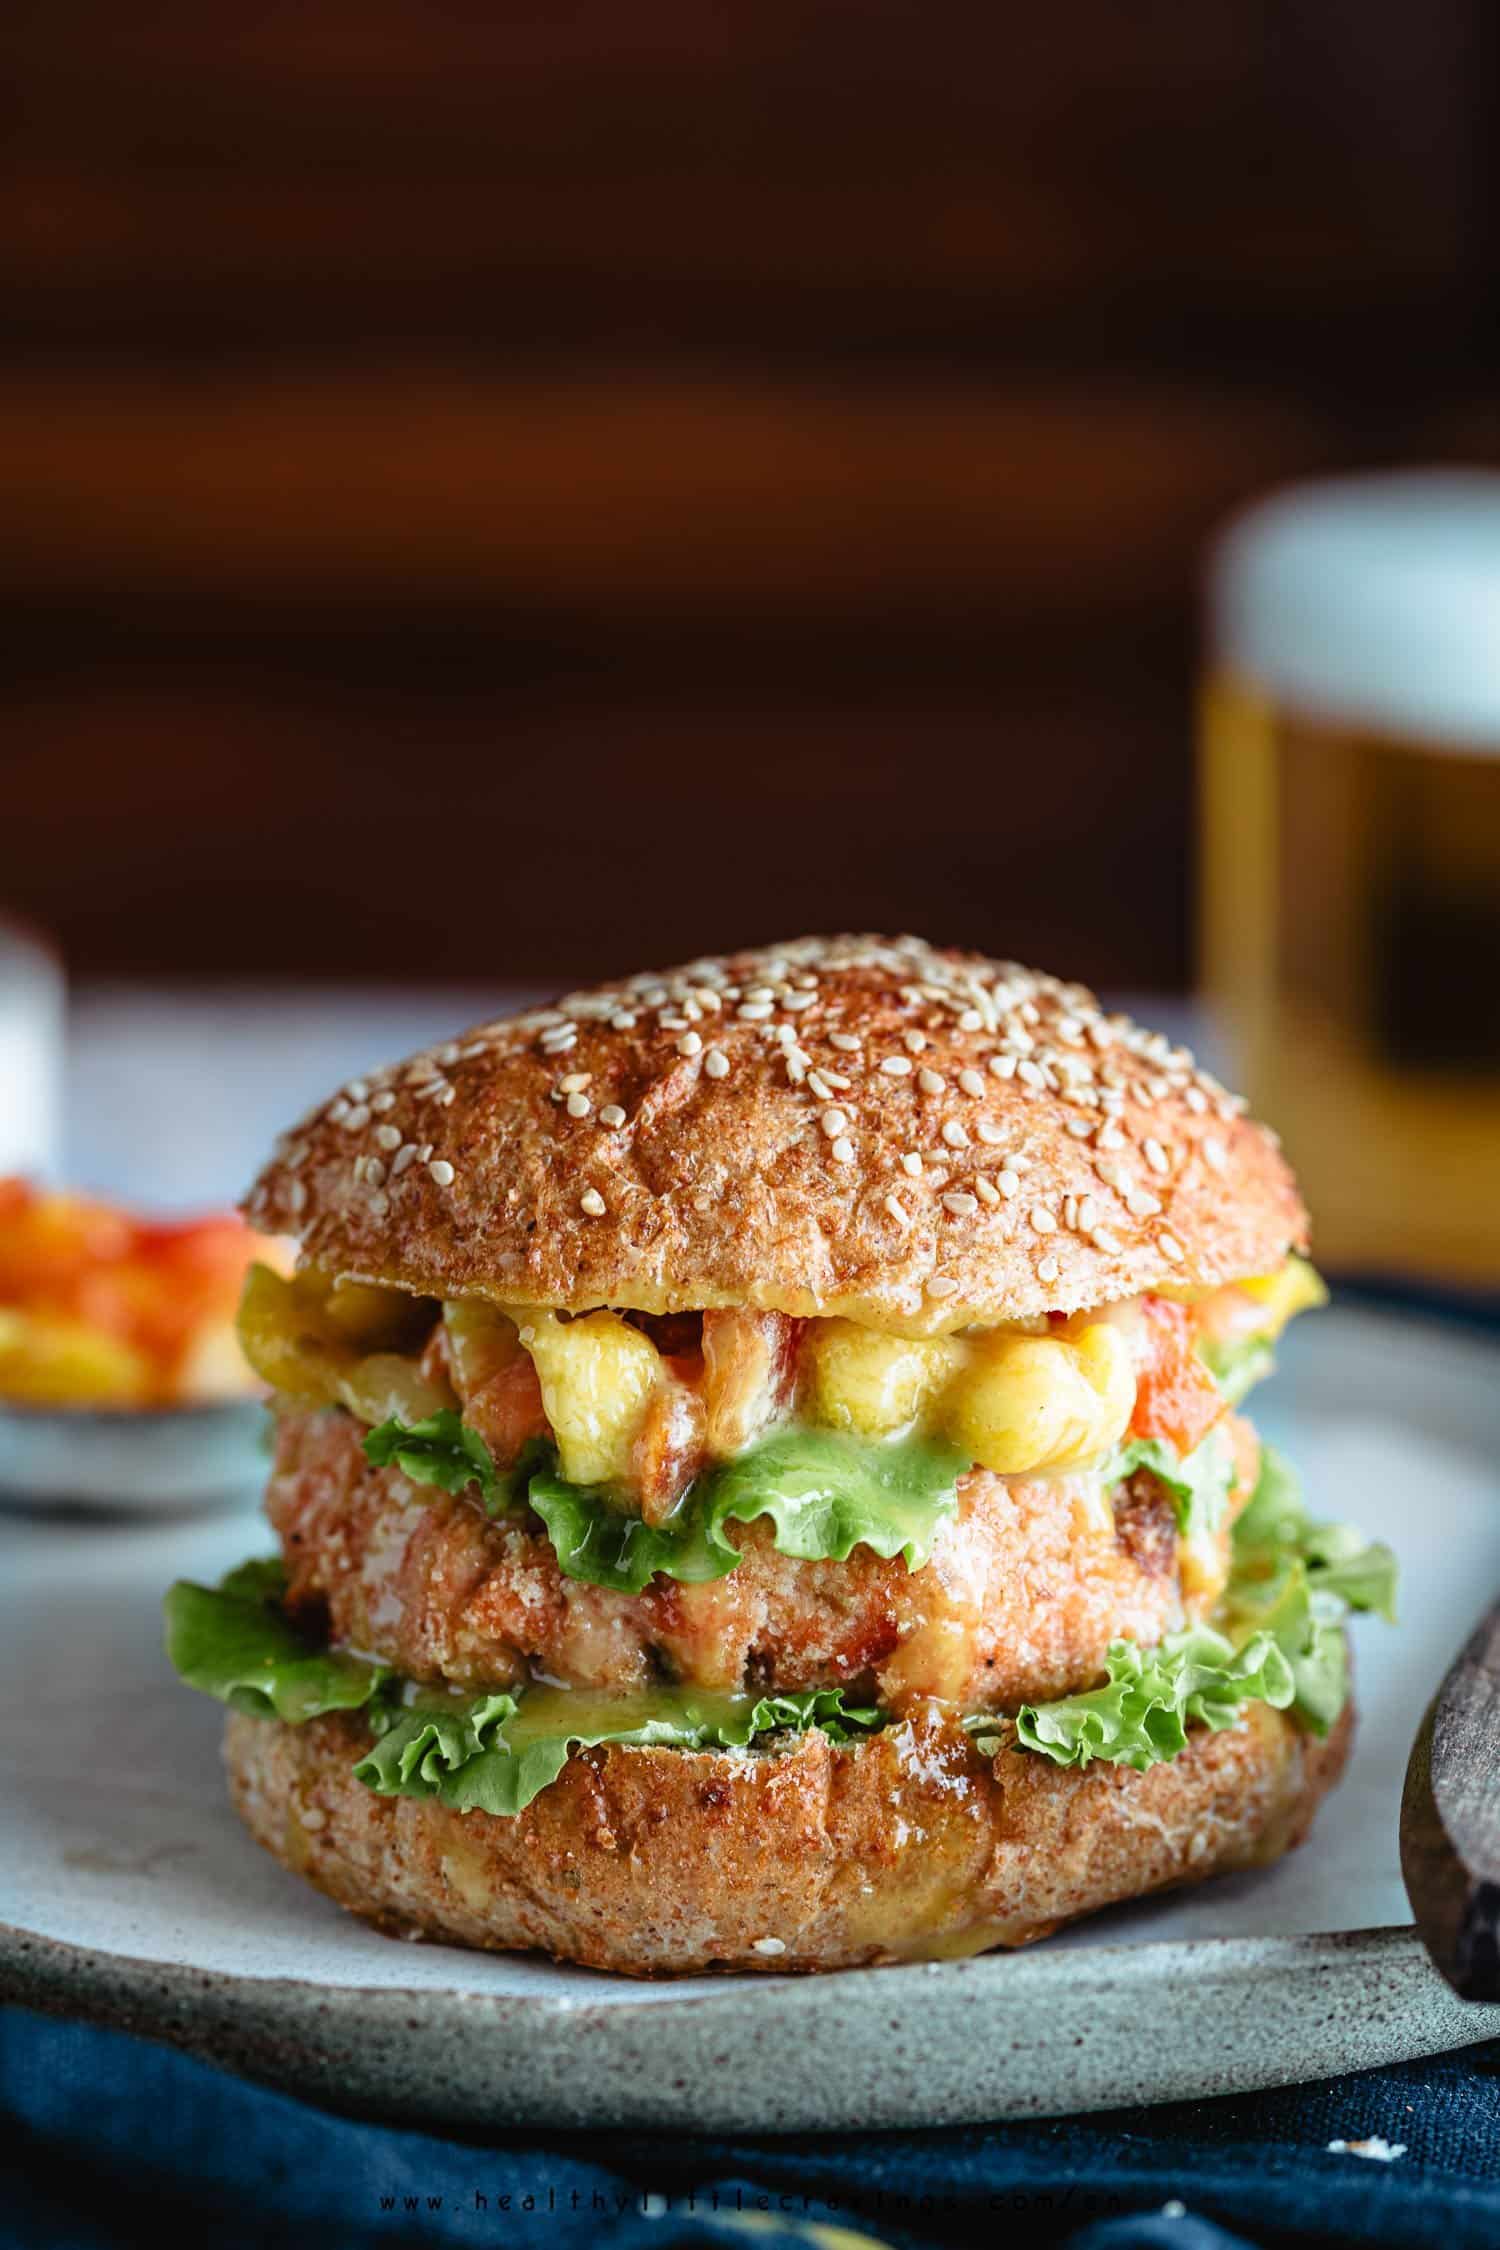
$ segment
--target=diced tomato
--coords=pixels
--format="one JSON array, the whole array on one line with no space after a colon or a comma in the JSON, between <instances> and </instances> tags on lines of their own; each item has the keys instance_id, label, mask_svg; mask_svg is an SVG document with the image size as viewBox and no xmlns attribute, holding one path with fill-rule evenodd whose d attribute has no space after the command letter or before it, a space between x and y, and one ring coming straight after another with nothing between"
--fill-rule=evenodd
<instances>
[{"instance_id":1,"label":"diced tomato","mask_svg":"<svg viewBox=\"0 0 1500 2250\"><path fill-rule=\"evenodd\" d=\"M513 1467L527 1441L547 1435L549 1430L540 1383L531 1357L519 1351L514 1359L470 1396L464 1405L464 1417L484 1441L499 1468Z\"/></svg>"},{"instance_id":2,"label":"diced tomato","mask_svg":"<svg viewBox=\"0 0 1500 2250\"><path fill-rule=\"evenodd\" d=\"M700 1388L691 1378L702 1373L697 1354L663 1362L663 1377L651 1396L631 1453L631 1474L645 1521L656 1525L666 1519L701 1468L705 1455L705 1408Z\"/></svg>"},{"instance_id":3,"label":"diced tomato","mask_svg":"<svg viewBox=\"0 0 1500 2250\"><path fill-rule=\"evenodd\" d=\"M1165 1439L1181 1457L1191 1453L1227 1409L1217 1385L1195 1350L1195 1322L1190 1308L1149 1294L1142 1299L1142 1357L1137 1369L1137 1396L1129 1432L1136 1437Z\"/></svg>"}]
</instances>

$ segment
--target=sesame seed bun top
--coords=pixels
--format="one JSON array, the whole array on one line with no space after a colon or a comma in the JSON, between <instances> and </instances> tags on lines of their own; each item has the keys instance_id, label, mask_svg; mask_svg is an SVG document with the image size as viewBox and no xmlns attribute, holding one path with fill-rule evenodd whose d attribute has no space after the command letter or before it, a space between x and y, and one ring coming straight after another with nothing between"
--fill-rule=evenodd
<instances>
[{"instance_id":1,"label":"sesame seed bun top","mask_svg":"<svg viewBox=\"0 0 1500 2250\"><path fill-rule=\"evenodd\" d=\"M807 939L633 978L490 1024L346 1086L283 1139L244 1204L256 1226L293 1235L319 1266L441 1297L467 1296L580 1310L604 1304L654 1313L730 1304L852 1318L914 1335L1100 1306L1153 1288L1214 1284L1270 1270L1306 1238L1306 1215L1276 1141L1180 1047L1100 1009L1088 991L1016 966L900 937Z\"/></svg>"}]
</instances>

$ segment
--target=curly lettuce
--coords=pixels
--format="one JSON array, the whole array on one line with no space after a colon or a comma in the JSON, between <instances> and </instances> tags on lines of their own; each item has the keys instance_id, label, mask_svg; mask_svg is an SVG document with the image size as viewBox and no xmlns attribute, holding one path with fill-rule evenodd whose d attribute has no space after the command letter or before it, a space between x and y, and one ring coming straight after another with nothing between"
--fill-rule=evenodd
<instances>
[{"instance_id":1,"label":"curly lettuce","mask_svg":"<svg viewBox=\"0 0 1500 2250\"><path fill-rule=\"evenodd\" d=\"M310 1644L286 1617L282 1604L287 1579L279 1560L249 1561L230 1573L216 1589L180 1581L170 1588L164 1601L166 1654L184 1682L241 1712L299 1723L328 1712L363 1708L382 1692L391 1675L385 1668L364 1659Z\"/></svg>"},{"instance_id":2,"label":"curly lettuce","mask_svg":"<svg viewBox=\"0 0 1500 2250\"><path fill-rule=\"evenodd\" d=\"M957 1482L969 1462L958 1449L919 1437L876 1443L831 1430L784 1427L739 1457L700 1476L666 1522L652 1526L603 1488L575 1485L559 1475L551 1449L542 1448L509 1472L499 1472L482 1438L450 1410L408 1427L390 1420L365 1438L366 1455L379 1466L393 1462L416 1481L435 1484L452 1493L475 1487L489 1513L498 1517L526 1504L542 1519L563 1574L616 1592L638 1594L657 1571L687 1584L717 1579L736 1569L741 1552L726 1535L727 1524L769 1517L778 1550L803 1560L845 1560L857 1544L888 1560L900 1554L910 1570L925 1564L939 1528L957 1512Z\"/></svg>"},{"instance_id":3,"label":"curly lettuce","mask_svg":"<svg viewBox=\"0 0 1500 2250\"><path fill-rule=\"evenodd\" d=\"M1198 1722L1218 1732L1235 1724L1248 1701L1261 1700L1278 1709L1292 1704L1296 1688L1291 1665L1270 1631L1257 1632L1239 1647L1214 1629L1200 1625L1145 1649L1124 1639L1111 1642L1106 1659L1107 1683L1096 1690L1044 1704L1022 1706L1015 1718L1015 1737L1022 1748L1044 1754L1060 1765L1083 1767L1097 1759L1141 1771L1176 1757L1186 1744L1189 1723Z\"/></svg>"},{"instance_id":4,"label":"curly lettuce","mask_svg":"<svg viewBox=\"0 0 1500 2250\"><path fill-rule=\"evenodd\" d=\"M1107 1650L1105 1685L1086 1693L1020 1709L1013 1728L1016 1745L1066 1766L1084 1766L1096 1758L1142 1770L1179 1754L1192 1722L1218 1729L1232 1725L1252 1700L1290 1711L1314 1734L1327 1735L1348 1697L1348 1660L1342 1622L1351 1611L1371 1611L1394 1623L1396 1563L1391 1550L1348 1525L1313 1522L1307 1514L1295 1474L1278 1451L1264 1447L1256 1491L1235 1525L1232 1569L1222 1614L1223 1631L1201 1625L1146 1650L1121 1639ZM992 1755L1004 1739L992 1718L964 1722L981 1749Z\"/></svg>"},{"instance_id":5,"label":"curly lettuce","mask_svg":"<svg viewBox=\"0 0 1500 2250\"><path fill-rule=\"evenodd\" d=\"M819 1728L837 1742L872 1732L884 1722L875 1709L846 1706L840 1689L759 1698L664 1690L620 1699L612 1713L606 1703L559 1689L475 1696L461 1701L430 1694L415 1696L405 1708L379 1710L371 1718L378 1739L353 1769L357 1778L379 1794L436 1799L451 1809L514 1817L557 1779L574 1750L608 1743L685 1749L743 1748L759 1736Z\"/></svg>"}]
</instances>

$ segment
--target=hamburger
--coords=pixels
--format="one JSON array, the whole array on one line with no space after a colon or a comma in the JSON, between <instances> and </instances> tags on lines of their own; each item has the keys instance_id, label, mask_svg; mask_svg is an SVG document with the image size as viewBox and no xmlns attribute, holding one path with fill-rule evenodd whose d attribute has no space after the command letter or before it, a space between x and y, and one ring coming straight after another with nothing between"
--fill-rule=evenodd
<instances>
[{"instance_id":1,"label":"hamburger","mask_svg":"<svg viewBox=\"0 0 1500 2250\"><path fill-rule=\"evenodd\" d=\"M266 1505L280 1555L167 1596L168 1650L183 1679L229 1706L224 1751L235 1806L261 1844L344 1906L392 1934L550 1955L628 1974L827 1969L1020 1945L1113 1902L1271 1861L1303 1838L1351 1743L1345 1613L1392 1608L1392 1557L1350 1527L1316 1523L1241 1409L1289 1317L1324 1296L1306 1256L1306 1214L1274 1137L1184 1051L1050 976L911 939L812 939L636 977L493 1023L343 1087L282 1139L244 1204L255 1227L298 1240L296 1272L251 1271L239 1319L244 1351L271 1390L276 1442Z\"/></svg>"}]
</instances>

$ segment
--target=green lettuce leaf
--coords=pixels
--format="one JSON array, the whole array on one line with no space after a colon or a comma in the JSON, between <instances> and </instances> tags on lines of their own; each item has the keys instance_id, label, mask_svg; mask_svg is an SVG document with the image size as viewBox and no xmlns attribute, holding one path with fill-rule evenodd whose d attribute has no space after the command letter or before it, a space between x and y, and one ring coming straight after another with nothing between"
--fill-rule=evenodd
<instances>
[{"instance_id":1,"label":"green lettuce leaf","mask_svg":"<svg viewBox=\"0 0 1500 2250\"><path fill-rule=\"evenodd\" d=\"M420 1693L403 1709L386 1709L371 1716L378 1738L353 1772L378 1794L433 1798L458 1811L479 1810L506 1818L521 1811L559 1776L573 1750L608 1742L681 1748L742 1747L764 1733L821 1729L840 1742L870 1732L884 1722L876 1710L845 1707L841 1690L826 1690L761 1698L660 1690L622 1700L612 1712L607 1701L568 1691L546 1689L475 1696L463 1701Z\"/></svg>"},{"instance_id":2,"label":"green lettuce leaf","mask_svg":"<svg viewBox=\"0 0 1500 2250\"><path fill-rule=\"evenodd\" d=\"M1350 1610L1372 1610L1394 1623L1395 1557L1352 1526L1310 1521L1295 1473L1275 1448L1264 1446L1256 1491L1234 1526L1232 1570L1222 1613L1225 1633L1201 1626L1144 1651L1130 1642L1113 1642L1107 1655L1107 1685L1083 1695L1025 1708L1016 1717L1016 1742L1068 1766L1099 1758L1141 1769L1179 1753L1193 1720L1217 1728L1232 1724L1247 1702L1258 1699L1293 1711L1301 1724L1322 1737L1334 1725L1348 1697L1348 1657L1342 1622ZM992 1717L964 1722L988 1755L1003 1741ZM1137 1463L1168 1479L1165 1469L1147 1458Z\"/></svg>"},{"instance_id":3,"label":"green lettuce leaf","mask_svg":"<svg viewBox=\"0 0 1500 2250\"><path fill-rule=\"evenodd\" d=\"M1274 1340L1262 1333L1253 1333L1232 1340L1200 1342L1199 1353L1230 1406L1239 1405L1251 1389L1274 1370Z\"/></svg>"},{"instance_id":4,"label":"green lettuce leaf","mask_svg":"<svg viewBox=\"0 0 1500 2250\"><path fill-rule=\"evenodd\" d=\"M357 1657L311 1646L288 1621L280 1605L286 1577L279 1561L256 1561L232 1571L216 1589L178 1581L165 1596L166 1654L183 1681L239 1711L299 1723L326 1712L362 1708L381 1692L390 1675L384 1668Z\"/></svg>"},{"instance_id":5,"label":"green lettuce leaf","mask_svg":"<svg viewBox=\"0 0 1500 2250\"><path fill-rule=\"evenodd\" d=\"M1107 1490L1140 1469L1150 1470L1168 1490L1175 1504L1179 1533L1185 1538L1217 1530L1223 1519L1234 1478L1234 1465L1226 1431L1217 1424L1190 1455L1180 1458L1169 1444L1160 1439L1129 1439L1105 1460L1102 1473Z\"/></svg>"},{"instance_id":6,"label":"green lettuce leaf","mask_svg":"<svg viewBox=\"0 0 1500 2250\"><path fill-rule=\"evenodd\" d=\"M1312 1521L1307 1512L1296 1472L1274 1446L1263 1445L1257 1490L1234 1526L1234 1568L1227 1597L1232 1607L1247 1611L1263 1610L1279 1600L1292 1569L1302 1568L1311 1594L1337 1600L1343 1609L1377 1614L1395 1624L1396 1559L1391 1549L1348 1524Z\"/></svg>"},{"instance_id":7,"label":"green lettuce leaf","mask_svg":"<svg viewBox=\"0 0 1500 2250\"><path fill-rule=\"evenodd\" d=\"M452 1409L443 1409L409 1426L393 1417L367 1433L362 1449L375 1466L395 1465L413 1482L434 1485L453 1495L477 1484L488 1512L501 1514L523 1496L530 1474L552 1456L552 1450L543 1440L528 1443L511 1469L499 1470L483 1438Z\"/></svg>"},{"instance_id":8,"label":"green lettuce leaf","mask_svg":"<svg viewBox=\"0 0 1500 2250\"><path fill-rule=\"evenodd\" d=\"M1175 1757L1186 1744L1188 1724L1198 1722L1217 1732L1234 1725L1247 1701L1260 1700L1283 1709L1294 1700L1293 1668L1270 1631L1256 1633L1239 1647L1210 1627L1198 1626L1146 1649L1126 1640L1113 1641L1106 1655L1107 1684L1097 1690L1039 1705L1022 1706L1015 1721L1017 1743L1064 1766L1085 1766L1097 1759L1141 1771Z\"/></svg>"},{"instance_id":9,"label":"green lettuce leaf","mask_svg":"<svg viewBox=\"0 0 1500 2250\"><path fill-rule=\"evenodd\" d=\"M959 1450L917 1436L878 1444L833 1431L784 1427L743 1455L699 1477L667 1522L652 1527L603 1488L574 1485L560 1475L550 1452L502 1476L480 1436L447 1411L408 1428L389 1421L367 1437L364 1451L378 1466L393 1461L411 1477L457 1492L475 1484L490 1514L502 1514L523 1501L542 1519L564 1575L620 1592L639 1593L657 1571L689 1584L723 1577L737 1566L740 1552L724 1532L726 1524L768 1516L778 1550L801 1559L843 1560L861 1543L886 1560L900 1554L912 1570L924 1565L939 1527L957 1512L957 1480L969 1463Z\"/></svg>"}]
</instances>

